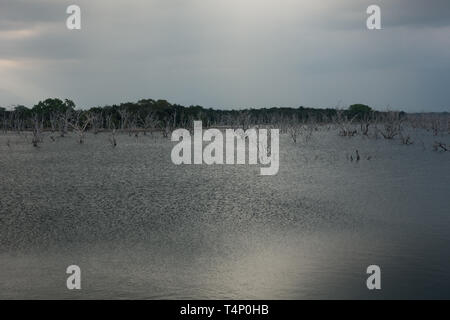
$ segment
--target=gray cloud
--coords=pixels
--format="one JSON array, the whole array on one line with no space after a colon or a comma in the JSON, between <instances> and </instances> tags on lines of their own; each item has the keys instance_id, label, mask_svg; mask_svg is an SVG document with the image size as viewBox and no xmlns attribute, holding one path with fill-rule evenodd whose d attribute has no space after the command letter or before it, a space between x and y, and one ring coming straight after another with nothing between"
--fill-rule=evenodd
<instances>
[{"instance_id":1,"label":"gray cloud","mask_svg":"<svg viewBox=\"0 0 450 320\"><path fill-rule=\"evenodd\" d=\"M12 30L27 27L34 26L41 23L46 23L60 21L64 22L64 17L61 16L61 12L65 12L67 5L62 1L40 0L2 0L0 3L0 30Z\"/></svg>"},{"instance_id":2,"label":"gray cloud","mask_svg":"<svg viewBox=\"0 0 450 320\"><path fill-rule=\"evenodd\" d=\"M340 100L346 103L364 102L378 108L390 107L413 111L428 110L450 110L449 94L444 84L449 83L450 53L450 3L444 0L422 1L417 0L377 1L381 8L383 30L370 31L365 28L366 9L373 1L303 0L183 0L76 1L82 9L82 31L70 31L65 28L65 8L73 2L33 0L1 0L0 12L0 105L18 103L31 105L48 96L71 97L81 106L93 106L147 98L164 98L177 103L203 105L207 107L323 106L333 106Z\"/></svg>"},{"instance_id":3,"label":"gray cloud","mask_svg":"<svg viewBox=\"0 0 450 320\"><path fill-rule=\"evenodd\" d=\"M393 26L404 26L416 28L450 26L450 2L447 0L432 0L428 1L418 0L408 0L390 1L384 0L379 2L386 10L386 14L384 18L386 25Z\"/></svg>"}]
</instances>

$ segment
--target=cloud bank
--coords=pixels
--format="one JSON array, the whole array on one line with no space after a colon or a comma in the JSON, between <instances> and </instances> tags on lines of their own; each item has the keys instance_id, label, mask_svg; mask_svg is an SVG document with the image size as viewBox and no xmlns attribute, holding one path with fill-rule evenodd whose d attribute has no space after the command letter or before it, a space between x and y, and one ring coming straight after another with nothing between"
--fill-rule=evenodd
<instances>
[{"instance_id":1,"label":"cloud bank","mask_svg":"<svg viewBox=\"0 0 450 320\"><path fill-rule=\"evenodd\" d=\"M379 109L389 108L410 111L450 111L450 36L450 2L445 0L420 0L376 1L381 8L382 30L366 30L366 9L373 1L337 0L315 1L311 0L144 0L97 1L1 0L0 8L0 105L22 104L30 106L47 97L65 97L73 99L80 108L150 98L162 98L185 105L197 104L215 108L290 106L330 107L362 102ZM65 25L67 6L75 3L82 8L82 30L69 31Z\"/></svg>"}]
</instances>

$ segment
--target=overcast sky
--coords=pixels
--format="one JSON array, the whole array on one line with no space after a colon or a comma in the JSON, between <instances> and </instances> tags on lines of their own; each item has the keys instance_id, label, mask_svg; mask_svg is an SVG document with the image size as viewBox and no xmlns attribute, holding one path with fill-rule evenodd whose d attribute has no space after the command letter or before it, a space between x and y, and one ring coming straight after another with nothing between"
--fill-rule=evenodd
<instances>
[{"instance_id":1,"label":"overcast sky","mask_svg":"<svg viewBox=\"0 0 450 320\"><path fill-rule=\"evenodd\" d=\"M196 104L216 108L288 106L343 107L353 103L365 103L381 110L388 108L409 111L450 111L450 0L444 0L231 0L15 0L0 0L0 106L19 104L30 106L47 97L71 98L80 108L138 100L143 98L164 99L184 105ZM81 7L82 29L78 31L66 29L66 7L74 3ZM374 3L381 7L382 30L366 30L366 8Z\"/></svg>"}]
</instances>

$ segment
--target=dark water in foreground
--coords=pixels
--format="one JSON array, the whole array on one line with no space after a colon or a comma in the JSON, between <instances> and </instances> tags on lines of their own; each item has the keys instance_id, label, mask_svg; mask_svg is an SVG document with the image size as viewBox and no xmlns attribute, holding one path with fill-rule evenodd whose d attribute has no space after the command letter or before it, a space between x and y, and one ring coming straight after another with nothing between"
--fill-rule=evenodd
<instances>
[{"instance_id":1,"label":"dark water in foreground","mask_svg":"<svg viewBox=\"0 0 450 320\"><path fill-rule=\"evenodd\" d=\"M279 175L264 177L259 175L259 166L174 166L170 159L172 143L161 138L119 136L117 149L110 148L107 134L89 135L84 145L78 145L72 136L52 142L48 139L38 150L21 138L10 134L11 147L6 147L6 136L0 137L0 298L75 298L212 299L421 298L450 298L450 153L438 153L430 150L434 138L428 132L415 137L416 143L411 146L400 145L398 141L338 137L335 132L315 132L311 140L294 145L285 135L280 140L281 155ZM67 291L65 268L73 263L82 268L82 291ZM366 289L366 267L372 264L380 265L382 273L382 290L375 292ZM359 149L363 159L357 163L348 161L346 156ZM450 136L446 135L438 139L449 144Z\"/></svg>"}]
</instances>

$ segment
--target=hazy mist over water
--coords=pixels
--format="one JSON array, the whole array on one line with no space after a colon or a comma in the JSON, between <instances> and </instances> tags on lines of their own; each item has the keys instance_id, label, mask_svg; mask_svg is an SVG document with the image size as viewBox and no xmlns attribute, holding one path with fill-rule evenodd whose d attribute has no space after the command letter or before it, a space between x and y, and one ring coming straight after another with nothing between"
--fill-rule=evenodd
<instances>
[{"instance_id":1,"label":"hazy mist over water","mask_svg":"<svg viewBox=\"0 0 450 320\"><path fill-rule=\"evenodd\" d=\"M449 154L432 151L433 136L418 130L411 146L401 145L398 141L374 140L359 136L349 139L340 137L322 126L309 140L295 144L284 134L280 141L280 170L276 176L259 176L259 166L241 165L174 165L169 158L173 143L156 135L133 137L118 134L118 145L113 149L107 141L107 134L88 135L84 144L78 144L74 136L47 140L40 148L32 148L22 135L0 135L0 298L93 298L196 299L401 298L450 298L450 222L449 207L450 163ZM374 292L366 289L366 267L372 264L380 265L382 272L382 291ZM80 265L82 272L82 291L67 291L65 268L72 264ZM358 149L362 157L358 163L347 159ZM448 134L440 139L448 142Z\"/></svg>"}]
</instances>

